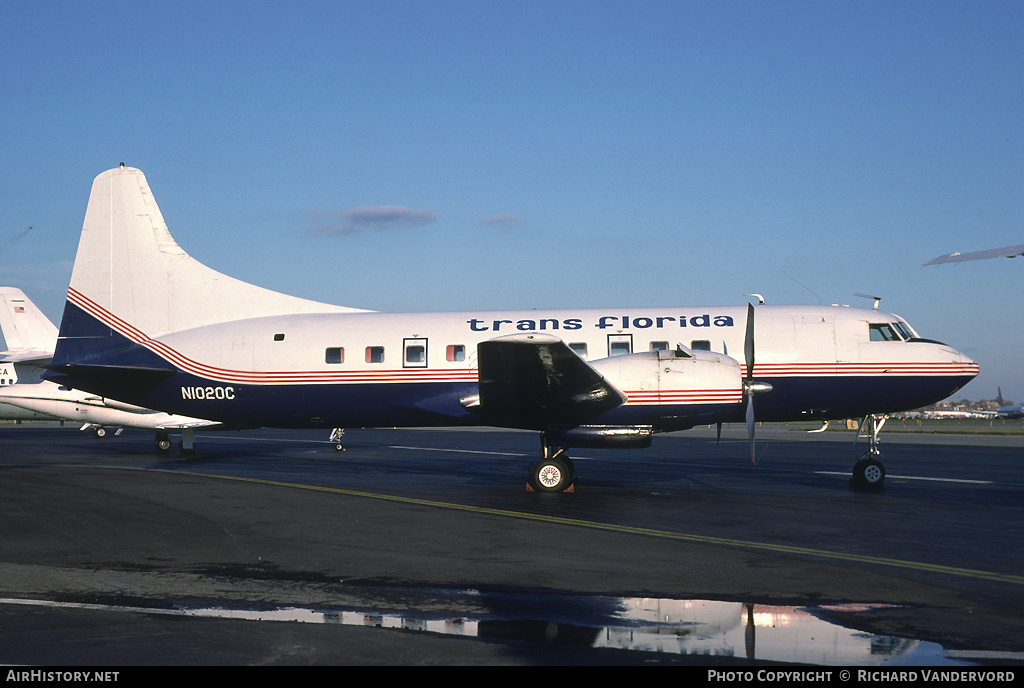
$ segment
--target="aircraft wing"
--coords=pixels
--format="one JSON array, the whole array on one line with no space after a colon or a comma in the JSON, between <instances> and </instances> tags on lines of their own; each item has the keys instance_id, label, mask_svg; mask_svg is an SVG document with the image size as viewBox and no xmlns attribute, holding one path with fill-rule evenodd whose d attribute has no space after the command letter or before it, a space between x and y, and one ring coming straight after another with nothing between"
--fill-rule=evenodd
<instances>
[{"instance_id":1,"label":"aircraft wing","mask_svg":"<svg viewBox=\"0 0 1024 688\"><path fill-rule=\"evenodd\" d=\"M192 419L187 421L170 421L156 425L156 429L162 429L166 430L196 428L222 425L221 422Z\"/></svg>"},{"instance_id":2,"label":"aircraft wing","mask_svg":"<svg viewBox=\"0 0 1024 688\"><path fill-rule=\"evenodd\" d=\"M929 265L972 260L1002 257L1014 257L1024 255L1024 244L1015 246L997 249L993 249L963 254L958 252L937 257L923 265Z\"/></svg>"},{"instance_id":3,"label":"aircraft wing","mask_svg":"<svg viewBox=\"0 0 1024 688\"><path fill-rule=\"evenodd\" d=\"M505 336L482 342L478 346L480 413L485 422L490 425L544 430L551 425L577 425L625 403L626 397L557 337L541 334L532 333Z\"/></svg>"}]
</instances>

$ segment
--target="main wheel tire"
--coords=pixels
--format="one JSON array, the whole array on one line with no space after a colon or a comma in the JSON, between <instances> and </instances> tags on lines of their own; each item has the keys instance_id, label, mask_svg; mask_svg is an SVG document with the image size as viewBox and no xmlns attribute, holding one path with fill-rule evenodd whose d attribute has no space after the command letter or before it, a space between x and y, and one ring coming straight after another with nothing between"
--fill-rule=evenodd
<instances>
[{"instance_id":1,"label":"main wheel tire","mask_svg":"<svg viewBox=\"0 0 1024 688\"><path fill-rule=\"evenodd\" d=\"M531 469L531 483L536 491L543 492L561 492L565 490L571 485L573 476L570 464L559 457L552 459L544 459L536 463Z\"/></svg>"}]
</instances>

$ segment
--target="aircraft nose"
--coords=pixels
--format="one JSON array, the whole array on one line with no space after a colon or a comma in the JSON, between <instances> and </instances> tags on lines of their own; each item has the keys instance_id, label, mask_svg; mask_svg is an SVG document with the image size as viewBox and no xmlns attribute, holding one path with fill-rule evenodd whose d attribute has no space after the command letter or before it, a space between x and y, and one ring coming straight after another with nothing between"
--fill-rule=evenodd
<instances>
[{"instance_id":1,"label":"aircraft nose","mask_svg":"<svg viewBox=\"0 0 1024 688\"><path fill-rule=\"evenodd\" d=\"M957 351L956 353L961 366L973 377L977 375L980 371L980 367L978 363L962 352Z\"/></svg>"},{"instance_id":2,"label":"aircraft nose","mask_svg":"<svg viewBox=\"0 0 1024 688\"><path fill-rule=\"evenodd\" d=\"M953 350L954 358L949 367L949 374L955 378L962 380L956 389L960 389L978 375L980 371L980 367L978 363L965 354L959 351Z\"/></svg>"}]
</instances>

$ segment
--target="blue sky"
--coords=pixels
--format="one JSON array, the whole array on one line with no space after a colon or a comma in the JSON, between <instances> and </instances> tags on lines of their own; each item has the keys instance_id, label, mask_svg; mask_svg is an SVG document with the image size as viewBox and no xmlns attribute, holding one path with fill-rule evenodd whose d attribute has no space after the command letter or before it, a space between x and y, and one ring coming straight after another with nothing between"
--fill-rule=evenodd
<instances>
[{"instance_id":1,"label":"blue sky","mask_svg":"<svg viewBox=\"0 0 1024 688\"><path fill-rule=\"evenodd\" d=\"M761 292L769 302L871 304L854 293L881 295L882 307L905 316L923 336L944 340L978 359L983 373L958 396L1024 398L1024 366L1021 361L1024 258L921 267L936 255L1024 244L1024 5L1018 2L582 2L560 1L190 2L154 3L6 1L0 9L0 281L24 289L55 321L59 320L92 178L121 162L144 170L175 238L194 257L232 276L307 298L384 311L745 304L744 293Z\"/></svg>"}]
</instances>

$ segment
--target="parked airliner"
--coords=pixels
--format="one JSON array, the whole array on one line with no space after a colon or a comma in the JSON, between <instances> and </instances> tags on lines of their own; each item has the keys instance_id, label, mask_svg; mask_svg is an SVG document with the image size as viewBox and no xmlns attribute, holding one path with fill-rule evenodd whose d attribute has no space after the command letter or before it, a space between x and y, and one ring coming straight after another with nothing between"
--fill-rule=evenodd
<instances>
[{"instance_id":1,"label":"parked airliner","mask_svg":"<svg viewBox=\"0 0 1024 688\"><path fill-rule=\"evenodd\" d=\"M48 376L64 385L136 405L243 426L326 428L483 425L539 431L542 458L530 470L530 484L538 491L563 491L572 486L574 471L567 447L649 447L653 434L712 424L746 421L752 438L755 421L821 420L866 417L872 431L877 415L921 407L948 397L978 374L977 364L950 346L920 337L902 317L877 310L832 306L746 306L385 314L295 298L232 279L194 260L173 240L142 171L122 165L99 175L93 183L53 362ZM884 478L873 431L870 451L854 467L858 481L878 485Z\"/></svg>"},{"instance_id":2,"label":"parked airliner","mask_svg":"<svg viewBox=\"0 0 1024 688\"><path fill-rule=\"evenodd\" d=\"M220 425L212 421L179 416L126 404L83 391L70 389L44 379L45 367L51 362L59 331L21 290L13 287L0 287L0 328L9 350L0 354L0 420L69 420L82 423L81 430L92 430L97 437L106 437L112 427L117 434L125 427L152 429L156 432L154 443L160 451L171 448L168 432L173 429L181 430L183 436L182 448L188 450L194 448L194 428Z\"/></svg>"},{"instance_id":3,"label":"parked airliner","mask_svg":"<svg viewBox=\"0 0 1024 688\"><path fill-rule=\"evenodd\" d=\"M1024 418L1024 405L1010 405L1005 403L1001 394L1001 388L997 388L997 402L999 406L996 412L997 417L1007 419L1020 419Z\"/></svg>"}]
</instances>

